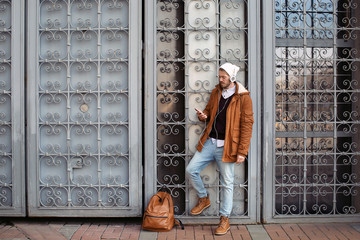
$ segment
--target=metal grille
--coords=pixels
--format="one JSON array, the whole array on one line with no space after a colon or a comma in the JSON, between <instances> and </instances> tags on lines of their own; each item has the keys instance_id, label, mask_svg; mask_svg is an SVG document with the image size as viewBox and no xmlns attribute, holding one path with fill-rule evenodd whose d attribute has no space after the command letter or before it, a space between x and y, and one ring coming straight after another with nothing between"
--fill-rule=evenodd
<instances>
[{"instance_id":1,"label":"metal grille","mask_svg":"<svg viewBox=\"0 0 360 240\"><path fill-rule=\"evenodd\" d=\"M169 188L174 199L175 212L177 215L188 216L190 209L197 203L197 195L191 187L185 177L185 167L192 157L196 150L196 145L204 127L197 119L194 108L204 109L208 100L210 92L218 82L217 77L218 65L228 60L242 68L237 78L244 84L247 79L246 75L248 62L247 47L247 37L248 27L246 14L247 10L247 2L242 0L221 1L213 0L198 1L162 0L157 2L156 9L156 39L157 43L156 56L157 63L156 90L157 115L156 119L157 131L156 155L157 161L157 190L165 185ZM236 168L233 216L248 216L248 182L244 166ZM215 163L207 167L202 173L202 177L209 193L212 203L211 207L202 213L202 216L218 216L219 208L219 198L221 189L219 185L219 178Z\"/></svg>"},{"instance_id":2,"label":"metal grille","mask_svg":"<svg viewBox=\"0 0 360 240\"><path fill-rule=\"evenodd\" d=\"M276 65L275 92L275 128L276 133L274 169L275 173L273 194L275 199L274 216L339 215L358 215L360 209L359 186L359 157L360 153L359 144L359 98L360 94L359 85L359 31L360 1L303 0L299 1L287 0L275 0L275 35L276 39L275 60Z\"/></svg>"},{"instance_id":3,"label":"metal grille","mask_svg":"<svg viewBox=\"0 0 360 240\"><path fill-rule=\"evenodd\" d=\"M23 1L0 0L0 215L5 216L21 216L25 215L24 175L24 127L23 123L24 119L23 92L23 47L24 39L21 37L23 16Z\"/></svg>"},{"instance_id":4,"label":"metal grille","mask_svg":"<svg viewBox=\"0 0 360 240\"><path fill-rule=\"evenodd\" d=\"M11 21L11 11L12 7L10 1L0 1L0 79L0 208L8 208L13 206L13 193L12 170L13 166L12 145L12 131L11 102L12 98L11 87L11 41L12 37L11 28L12 28Z\"/></svg>"},{"instance_id":5,"label":"metal grille","mask_svg":"<svg viewBox=\"0 0 360 240\"><path fill-rule=\"evenodd\" d=\"M38 72L35 84L38 141L37 156L34 163L39 167L30 173L36 177L38 197L35 202L39 209L112 209L129 209L133 208L133 212L127 211L123 216L140 214L138 185L142 183L139 175L138 146L138 105L137 101L139 92L136 83L129 84L131 77L135 83L138 77L131 72L129 52L130 38L136 43L138 40L130 37L132 31L130 27L130 8L135 2L131 4L126 0L77 0L66 1L43 0L39 2L38 43ZM129 110L130 106L134 107L131 114ZM112 215L121 215L119 211ZM137 68L135 59L133 65Z\"/></svg>"}]
</instances>

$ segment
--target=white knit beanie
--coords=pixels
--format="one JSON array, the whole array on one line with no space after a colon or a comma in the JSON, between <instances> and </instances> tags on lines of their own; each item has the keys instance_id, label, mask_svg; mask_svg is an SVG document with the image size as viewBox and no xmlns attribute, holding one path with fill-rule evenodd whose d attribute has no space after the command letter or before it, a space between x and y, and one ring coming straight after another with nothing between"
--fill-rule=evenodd
<instances>
[{"instance_id":1,"label":"white knit beanie","mask_svg":"<svg viewBox=\"0 0 360 240\"><path fill-rule=\"evenodd\" d=\"M236 80L236 76L238 72L240 69L241 68L237 66L230 63L225 63L220 66L220 69L222 69L227 72L227 73L230 77L230 81L233 82L237 81Z\"/></svg>"}]
</instances>

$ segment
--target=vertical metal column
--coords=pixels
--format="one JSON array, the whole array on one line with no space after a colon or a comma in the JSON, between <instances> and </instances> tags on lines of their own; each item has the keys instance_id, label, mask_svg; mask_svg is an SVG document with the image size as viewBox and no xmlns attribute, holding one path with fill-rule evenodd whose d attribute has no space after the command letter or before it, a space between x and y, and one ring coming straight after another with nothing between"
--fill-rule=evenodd
<instances>
[{"instance_id":1,"label":"vertical metal column","mask_svg":"<svg viewBox=\"0 0 360 240\"><path fill-rule=\"evenodd\" d=\"M275 170L274 169L275 153L274 149L275 145L274 138L275 140L275 130L273 126L275 121L275 117L273 109L275 109L275 102L274 79L275 75L274 68L275 43L274 34L274 1L263 0L261 1L262 7L262 37L263 53L262 61L263 71L262 69L263 87L261 105L263 109L263 127L262 142L263 146L262 157L262 162L263 166L261 174L263 179L262 198L263 206L262 210L264 218L264 222L269 222L274 215L274 183L273 178Z\"/></svg>"}]
</instances>

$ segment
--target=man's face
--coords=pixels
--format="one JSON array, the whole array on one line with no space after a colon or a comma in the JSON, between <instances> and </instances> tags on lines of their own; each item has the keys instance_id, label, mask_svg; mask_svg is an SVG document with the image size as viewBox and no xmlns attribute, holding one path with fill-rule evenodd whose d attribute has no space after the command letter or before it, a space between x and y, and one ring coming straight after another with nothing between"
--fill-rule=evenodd
<instances>
[{"instance_id":1,"label":"man's face","mask_svg":"<svg viewBox=\"0 0 360 240\"><path fill-rule=\"evenodd\" d=\"M219 72L219 83L222 89L227 89L232 87L233 85L234 84L230 81L230 77L227 73L227 72L222 69L220 69Z\"/></svg>"}]
</instances>

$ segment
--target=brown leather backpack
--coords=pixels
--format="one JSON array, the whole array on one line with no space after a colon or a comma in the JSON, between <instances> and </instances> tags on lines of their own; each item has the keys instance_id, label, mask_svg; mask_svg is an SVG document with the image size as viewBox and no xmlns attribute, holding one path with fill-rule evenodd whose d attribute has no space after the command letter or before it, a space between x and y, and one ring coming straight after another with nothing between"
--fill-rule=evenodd
<instances>
[{"instance_id":1,"label":"brown leather backpack","mask_svg":"<svg viewBox=\"0 0 360 240\"><path fill-rule=\"evenodd\" d=\"M175 220L174 215L174 211L173 202L172 198L170 194L166 192L159 192L152 196L146 209L143 218L142 229L150 231L155 231L159 232L164 231L170 231L174 225L181 225L183 230L183 226L180 220Z\"/></svg>"}]
</instances>

